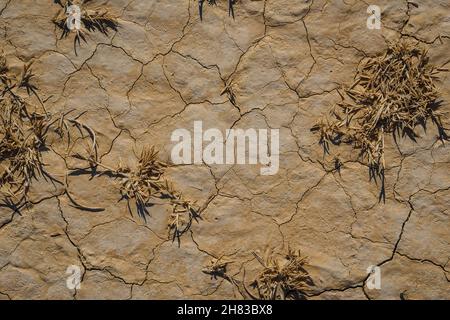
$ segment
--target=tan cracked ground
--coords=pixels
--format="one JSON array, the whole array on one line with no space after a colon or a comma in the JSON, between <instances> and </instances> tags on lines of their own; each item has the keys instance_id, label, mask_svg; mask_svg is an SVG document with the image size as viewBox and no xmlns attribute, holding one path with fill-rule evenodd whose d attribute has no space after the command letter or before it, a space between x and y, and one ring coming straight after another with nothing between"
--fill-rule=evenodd
<instances>
[{"instance_id":1,"label":"tan cracked ground","mask_svg":"<svg viewBox=\"0 0 450 320\"><path fill-rule=\"evenodd\" d=\"M203 207L201 218L181 240L180 246L167 237L167 221L171 208L164 202L152 206L146 223L136 215L131 216L124 201L120 201L119 183L104 176L71 175L68 182L74 198L86 205L106 208L101 213L76 209L60 187L41 180L34 183L30 194L31 208L14 213L10 208L0 207L0 299L236 299L249 298L242 289L226 279L212 277L202 271L212 258L223 256L229 261L228 274L249 285L261 268L252 252L262 253L268 248L283 254L289 245L308 257L307 269L314 283L304 293L311 299L450 299L450 161L449 144L436 143L436 132L431 125L416 143L403 138L397 146L391 140L388 144L389 166L386 171L386 204L378 203L378 186L368 180L367 167L355 159L344 161L340 172L330 170L317 137L309 130L314 122L340 99L337 89L352 82L358 64L365 56L376 56L386 49L386 40L394 41L403 38L427 47L433 64L441 65L447 61L450 48L450 6L448 1L425 0L416 7L407 1L375 1L383 9L382 30L367 30L366 25L368 3L361 1L336 1L240 0L235 5L236 20L229 18L225 1L218 1L218 7L205 5L203 23L199 18L197 1L180 0L150 1L124 0L95 0L92 4L101 5L118 18L120 28L108 36L93 32L74 54L72 37L60 39L61 32L51 21L61 8L52 1L0 0L0 43L10 66L20 71L24 63L31 62L39 94L49 112L76 110L77 114L87 111L80 120L96 129L102 162L113 167L120 161L131 166L136 161L132 151L149 144L159 148L161 160L168 160L171 148L170 133L177 128L192 129L194 120L202 120L207 128L280 128L280 170L276 176L260 176L257 166L191 165L170 167L168 174L176 188ZM43 155L49 172L60 177L76 162L49 152ZM381 266L382 290L370 290L365 286L367 266ZM82 268L81 289L69 290L66 286L66 268L75 264ZM450 103L450 75L444 74L438 84L447 111ZM234 95L234 104L223 91L227 86ZM334 151L348 154L351 150L341 148Z\"/></svg>"}]
</instances>

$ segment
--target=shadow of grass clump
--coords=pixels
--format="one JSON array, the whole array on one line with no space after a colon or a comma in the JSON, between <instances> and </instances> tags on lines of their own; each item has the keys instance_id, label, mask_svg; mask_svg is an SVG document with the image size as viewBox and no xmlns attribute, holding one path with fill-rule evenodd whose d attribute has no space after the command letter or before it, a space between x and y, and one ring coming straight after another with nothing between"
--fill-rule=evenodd
<instances>
[{"instance_id":1,"label":"shadow of grass clump","mask_svg":"<svg viewBox=\"0 0 450 320\"><path fill-rule=\"evenodd\" d=\"M62 30L61 39L68 37L71 33L75 33L74 40L74 51L77 56L77 46L81 47L81 40L86 43L87 41L88 33L90 33L98 31L107 36L108 36L110 30L117 31L119 25L116 17L110 14L106 8L96 8L90 9L87 4L92 2L92 0L82 0L77 2L68 0L69 1L55 0L54 2L60 5L62 8L53 20L57 27ZM80 9L80 28L75 28L71 30L68 25L68 18L71 13L68 8L73 5L77 5Z\"/></svg>"},{"instance_id":2,"label":"shadow of grass clump","mask_svg":"<svg viewBox=\"0 0 450 320\"><path fill-rule=\"evenodd\" d=\"M359 157L368 164L370 180L381 181L381 187L379 201L385 201L385 182L384 173L386 168L385 149L385 136L390 133L394 139L407 136L415 142L418 137L415 131L417 126L422 126L426 131L426 123L430 118L438 130L438 139L443 142L450 139L442 121L443 113L440 109L441 104L435 83L439 78L440 72L449 71L441 67L437 68L429 63L429 58L425 49L417 47L407 42L391 43L383 55L376 58L366 59L360 66L355 77L355 81L350 88L346 89L345 94L340 93L342 100L328 115L320 120L311 130L320 134L320 143L323 147L324 155L329 154L331 145L350 144L359 151Z\"/></svg>"},{"instance_id":3,"label":"shadow of grass clump","mask_svg":"<svg viewBox=\"0 0 450 320\"><path fill-rule=\"evenodd\" d=\"M200 19L203 20L203 6L205 1L210 5L217 5L217 0L198 0L199 12ZM229 17L230 15L233 19L235 18L234 11L234 6L236 2L236 0L227 0L228 11Z\"/></svg>"}]
</instances>

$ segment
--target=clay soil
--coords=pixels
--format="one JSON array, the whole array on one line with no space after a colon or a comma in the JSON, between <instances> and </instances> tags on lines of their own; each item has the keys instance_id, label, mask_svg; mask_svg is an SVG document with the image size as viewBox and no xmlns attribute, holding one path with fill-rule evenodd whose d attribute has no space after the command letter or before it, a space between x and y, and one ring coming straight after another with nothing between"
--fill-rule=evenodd
<instances>
[{"instance_id":1,"label":"clay soil","mask_svg":"<svg viewBox=\"0 0 450 320\"><path fill-rule=\"evenodd\" d=\"M349 145L334 146L327 157L312 126L341 100L342 89L352 85L359 66L364 59L385 54L388 44L402 41L427 50L431 65L442 66L450 59L450 3L446 0L401 1L381 0L375 2L382 8L382 29L373 31L366 27L368 5L365 1L279 0L239 0L234 5L235 20L228 15L227 1L218 0L214 7L205 3L201 22L196 0L91 0L84 5L91 10L101 8L117 20L118 29L91 30L74 50L74 32L62 37L62 30L53 21L63 7L51 0L0 0L0 47L11 77L20 77L24 65L30 65L37 95L22 88L21 97L31 106L42 107L56 119L64 113L95 132L98 155L95 164L73 154L84 155L93 144L86 129L72 131L77 142L72 150L56 135L49 137L41 154L45 171L56 180L40 175L32 179L25 204L16 206L2 198L0 209L0 299L248 299L259 296L252 283L264 269L258 258L269 252L280 259L291 248L306 258L304 268L308 275L300 294L306 299L450 299L450 143L439 142L437 129L430 120L426 130L418 126L416 139L385 137L385 201L379 201L380 184L370 180L368 166ZM202 120L204 128L280 129L280 167L277 175L261 176L259 165L171 165L171 132L182 127L192 131L194 121ZM146 146L154 146L159 160L168 164L163 176L198 212L179 237L173 234L173 203L166 197L155 197L140 216L134 200L123 198L123 177L116 173L136 169L140 152ZM443 111L450 111L450 74L443 71L435 82ZM367 269L374 265L381 268L381 289L369 289ZM80 267L80 289L67 288L68 266ZM216 274L207 271L218 260L226 265Z\"/></svg>"}]
</instances>

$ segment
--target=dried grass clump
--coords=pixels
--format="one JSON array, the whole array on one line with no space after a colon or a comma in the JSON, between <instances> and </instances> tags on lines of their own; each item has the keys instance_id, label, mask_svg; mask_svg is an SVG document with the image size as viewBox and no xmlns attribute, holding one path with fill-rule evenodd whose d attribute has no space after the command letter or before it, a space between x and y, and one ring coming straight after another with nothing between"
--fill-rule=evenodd
<instances>
[{"instance_id":1,"label":"dried grass clump","mask_svg":"<svg viewBox=\"0 0 450 320\"><path fill-rule=\"evenodd\" d=\"M0 192L7 205L17 208L26 201L26 197L33 179L45 175L41 154L45 147L45 137L49 119L43 110L29 105L22 96L21 90L25 88L27 92L36 94L37 88L30 82L33 76L29 65L25 66L21 75L17 77L9 73L9 69L3 56L0 56Z\"/></svg>"},{"instance_id":2,"label":"dried grass clump","mask_svg":"<svg viewBox=\"0 0 450 320\"><path fill-rule=\"evenodd\" d=\"M42 159L43 153L49 151L47 143L48 133L53 132L63 138L69 134L69 125L77 127L81 134L86 130L86 126L84 126L75 119L69 119L54 117L47 112L37 92L38 88L33 83L34 75L29 64L25 65L20 75L14 75L8 68L5 57L0 54L0 194L4 205L17 211L28 203L28 194L33 181L41 177L49 181L63 185L61 181L51 176L45 169L45 165ZM31 95L35 95L39 103L35 103L30 99Z\"/></svg>"},{"instance_id":3,"label":"dried grass clump","mask_svg":"<svg viewBox=\"0 0 450 320\"><path fill-rule=\"evenodd\" d=\"M304 290L313 283L305 268L306 262L306 258L301 256L300 251L295 252L288 248L288 252L285 257L281 258L274 255L269 250L263 259L255 253L253 253L257 260L262 265L263 270L251 284L257 290L258 296L257 298L246 289L248 294L255 299L270 300L280 300L305 299Z\"/></svg>"},{"instance_id":4,"label":"dried grass clump","mask_svg":"<svg viewBox=\"0 0 450 320\"><path fill-rule=\"evenodd\" d=\"M448 140L442 120L443 112L439 110L441 103L435 84L440 72L448 70L430 65L426 50L405 42L390 44L386 53L380 57L367 59L358 69L353 85L345 91L345 95L341 94L342 100L330 113L329 117L325 117L312 127L312 131L320 132L320 143L323 147L325 154L330 154L330 145L338 145L342 143L352 144L354 148L360 150L359 156L363 161L368 162L370 178L376 181L378 177L381 182L381 188L379 200L385 200L384 179L384 172L386 167L385 150L385 134L392 134L394 139L407 136L415 141L418 136L415 131L419 125L426 129L427 120L431 119L438 129L438 137L441 141Z\"/></svg>"},{"instance_id":5,"label":"dried grass clump","mask_svg":"<svg viewBox=\"0 0 450 320\"><path fill-rule=\"evenodd\" d=\"M233 19L235 18L234 13L234 8L233 6L236 2L236 0L227 0L228 10L228 12L229 16L233 17ZM205 1L205 0L198 0L199 12L200 19L203 20L203 5ZM206 0L208 4L211 5L215 5L217 4L217 0Z\"/></svg>"},{"instance_id":6,"label":"dried grass clump","mask_svg":"<svg viewBox=\"0 0 450 320\"><path fill-rule=\"evenodd\" d=\"M132 204L134 204L137 214L146 221L146 217L150 215L147 208L153 205L155 199L165 199L169 201L172 207L172 211L168 223L169 235L172 239L180 241L180 237L189 230L193 220L199 218L199 211L191 201L187 200L183 197L182 193L174 189L171 182L164 178L164 171L168 165L158 160L158 153L154 147L144 147L138 157L138 163L136 168L132 169L122 166L120 163L116 169L103 164L90 154L88 156L77 153L72 157L87 161L93 173L106 174L112 177L120 180L120 185L121 199L127 200L129 210L132 215L133 211ZM98 171L98 166L104 171Z\"/></svg>"},{"instance_id":7,"label":"dried grass clump","mask_svg":"<svg viewBox=\"0 0 450 320\"><path fill-rule=\"evenodd\" d=\"M67 1L56 0L55 2L59 4L62 8L53 20L54 23L62 30L61 39L66 38L69 34L74 33L74 50L77 55L77 45L81 47L81 40L87 42L88 33L98 31L108 36L109 30L117 31L119 26L117 18L110 14L106 8L96 8L90 9L85 6L93 0ZM70 30L67 24L68 15L67 10L72 5L77 5L80 7L81 15L81 28L79 29Z\"/></svg>"}]
</instances>

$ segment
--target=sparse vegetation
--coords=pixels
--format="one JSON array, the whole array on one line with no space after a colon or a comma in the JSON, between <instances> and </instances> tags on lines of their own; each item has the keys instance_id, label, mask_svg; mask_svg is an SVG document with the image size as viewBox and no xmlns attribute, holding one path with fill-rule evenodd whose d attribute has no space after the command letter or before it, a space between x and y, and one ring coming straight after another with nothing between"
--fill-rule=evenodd
<instances>
[{"instance_id":1,"label":"sparse vegetation","mask_svg":"<svg viewBox=\"0 0 450 320\"><path fill-rule=\"evenodd\" d=\"M173 209L168 223L169 235L179 241L182 234L189 230L192 221L200 216L195 204L185 199L181 192L175 190L170 182L163 177L167 165L157 159L158 153L154 148L144 148L139 156L136 168L131 169L119 164L117 168L109 167L101 163L98 156L98 144L95 130L78 120L84 113L74 117L69 117L73 110L59 116L55 116L47 112L37 93L38 88L31 82L34 76L30 65L26 65L21 75L16 77L9 74L9 70L4 57L0 55L0 190L5 206L18 210L28 203L27 195L33 180L42 177L63 186L64 192L74 207L83 210L103 212L104 208L92 207L81 204L74 198L69 190L67 174L62 182L49 174L45 169L45 165L42 159L42 152L53 151L46 143L48 134L52 132L63 141L67 141L67 148L66 155L83 161L87 164L87 168L70 168L71 172L88 170L93 176L99 174L106 174L116 179L120 179L120 190L122 198L128 200L128 206L131 213L133 202L139 216L145 220L149 213L147 209L153 198L168 199ZM35 95L40 103L34 104L21 96L24 92ZM85 143L84 151L72 151L78 150L77 145Z\"/></svg>"},{"instance_id":2,"label":"sparse vegetation","mask_svg":"<svg viewBox=\"0 0 450 320\"><path fill-rule=\"evenodd\" d=\"M30 82L33 76L29 65L24 67L24 72L19 76L10 73L5 57L0 55L0 166L0 191L4 200L4 204L16 210L26 202L28 192L33 179L46 174L44 168L41 153L45 148L45 140L48 121L48 117L44 111L29 105L22 96L24 87L29 94L36 93L37 88Z\"/></svg>"},{"instance_id":3,"label":"sparse vegetation","mask_svg":"<svg viewBox=\"0 0 450 320\"><path fill-rule=\"evenodd\" d=\"M301 256L300 251L294 252L289 248L285 257L279 257L275 255L269 250L266 253L264 259L255 253L253 253L258 262L260 263L263 269L257 277L251 284L257 291L257 297L253 294L244 286L247 292L252 298L262 300L282 300L305 299L304 290L313 283L305 268L306 262L306 258Z\"/></svg>"},{"instance_id":4,"label":"sparse vegetation","mask_svg":"<svg viewBox=\"0 0 450 320\"><path fill-rule=\"evenodd\" d=\"M61 39L68 37L72 32L74 35L74 50L77 55L77 45L81 47L81 40L87 42L88 33L98 31L108 36L109 30L117 31L119 25L116 17L110 14L106 8L89 8L88 4L93 2L92 0L68 1L55 0L62 8L53 20L54 23L62 30ZM68 9L72 5L78 5L80 9L80 20L81 24L79 28L70 29L67 23L67 20L69 16Z\"/></svg>"},{"instance_id":5,"label":"sparse vegetation","mask_svg":"<svg viewBox=\"0 0 450 320\"><path fill-rule=\"evenodd\" d=\"M379 200L385 200L384 176L386 167L385 150L385 138L387 134L392 134L394 139L407 136L415 141L418 136L416 132L416 126L422 126L425 130L427 121L431 119L438 129L438 139L443 142L449 139L442 118L444 114L440 109L441 103L435 84L440 72L449 71L443 67L438 68L431 65L426 50L405 42L390 44L386 53L380 57L367 59L362 63L357 72L354 83L342 95L342 100L329 114L310 129L320 134L320 143L323 147L325 154L329 154L331 145L350 144L359 151L360 158L368 164L370 177L377 182L378 178L381 182L381 188Z\"/></svg>"},{"instance_id":6,"label":"sparse vegetation","mask_svg":"<svg viewBox=\"0 0 450 320\"><path fill-rule=\"evenodd\" d=\"M180 237L189 229L193 220L199 218L199 210L195 208L195 204L183 198L182 193L174 189L171 182L164 178L164 172L167 165L157 159L158 153L154 147L144 147L139 155L137 167L133 169L120 165L116 168L104 165L91 153L84 155L77 153L72 156L85 161L89 164L92 174L106 174L112 177L120 180L120 185L121 199L127 200L130 213L134 213L132 207L134 206L138 215L145 220L149 214L148 208L152 203L152 199L168 199L172 207L172 212L168 221L169 236L180 241ZM101 170L97 170L99 166Z\"/></svg>"},{"instance_id":7,"label":"sparse vegetation","mask_svg":"<svg viewBox=\"0 0 450 320\"><path fill-rule=\"evenodd\" d=\"M62 137L69 135L69 126L76 126L82 134L89 129L74 119L67 119L62 116L58 118L47 112L37 92L38 88L32 82L34 75L29 64L25 65L23 71L20 75L13 74L9 69L4 57L0 55L0 192L5 205L17 211L28 204L28 194L33 181L41 177L49 181L63 185L61 181L50 175L45 169L45 164L42 158L43 153L48 151L47 138L49 133L53 132ZM33 94L40 103L33 103L30 97Z\"/></svg>"}]
</instances>

